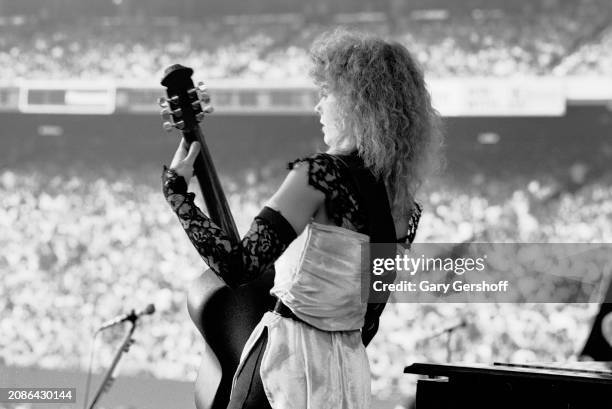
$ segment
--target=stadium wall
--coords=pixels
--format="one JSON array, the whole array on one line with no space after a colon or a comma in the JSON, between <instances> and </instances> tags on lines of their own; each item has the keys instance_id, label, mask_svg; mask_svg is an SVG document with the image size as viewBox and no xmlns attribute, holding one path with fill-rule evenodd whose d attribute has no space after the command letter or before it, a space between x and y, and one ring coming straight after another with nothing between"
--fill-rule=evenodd
<instances>
[{"instance_id":1,"label":"stadium wall","mask_svg":"<svg viewBox=\"0 0 612 409\"><path fill-rule=\"evenodd\" d=\"M562 116L569 105L612 105L612 79L603 77L558 77L546 76L501 78L476 77L434 78L427 81L434 105L442 115L455 117L472 116ZM115 81L18 80L0 84L0 110L27 113L72 114L93 114L106 115L115 112L144 113L158 112L155 100L165 93L158 84L149 82ZM227 79L216 79L209 89L215 109L223 114L297 114L312 115L314 106L318 100L317 89L307 80L284 81Z\"/></svg>"},{"instance_id":2,"label":"stadium wall","mask_svg":"<svg viewBox=\"0 0 612 409\"><path fill-rule=\"evenodd\" d=\"M428 82L434 104L445 118L449 169L453 175L468 175L483 171L497 174L532 174L566 166L576 161L590 161L611 150L609 138L612 133L612 80L604 78L565 78L543 77L508 79L473 78L435 79ZM145 164L160 164L167 160L178 140L178 132L168 135L162 129L155 100L163 94L161 87L152 83L61 81L20 81L0 84L0 118L4 126L0 133L0 163L5 167L28 163L68 163L81 161L91 167L96 164L131 168ZM232 174L254 169L282 170L286 161L322 148L320 126L312 109L319 96L311 84L303 82L263 83L234 80L216 80L210 91L216 112L205 119L204 128L220 171Z\"/></svg>"},{"instance_id":3,"label":"stadium wall","mask_svg":"<svg viewBox=\"0 0 612 409\"><path fill-rule=\"evenodd\" d=\"M612 113L605 106L570 106L566 113L559 117L448 117L444 120L449 174L459 177L481 172L493 175L532 175L557 169L577 161L593 161L602 156L612 141ZM50 163L69 164L80 161L90 167L107 165L120 168L133 169L141 166L167 163L176 147L179 137L178 131L168 134L162 130L160 117L155 114L115 113L111 115L75 115L25 114L14 112L2 112L0 116L3 127L0 133L0 163L3 168ZM323 148L319 121L314 115L282 115L214 114L205 120L203 128L216 164L222 174L238 174L246 169L270 169L281 172L287 161Z\"/></svg>"}]
</instances>

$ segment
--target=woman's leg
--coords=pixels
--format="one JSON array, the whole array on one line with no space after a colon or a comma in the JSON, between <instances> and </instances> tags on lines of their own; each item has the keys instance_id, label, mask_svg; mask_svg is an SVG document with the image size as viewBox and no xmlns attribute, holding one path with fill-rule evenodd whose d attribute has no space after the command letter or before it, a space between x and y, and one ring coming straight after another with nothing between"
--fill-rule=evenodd
<instances>
[{"instance_id":1,"label":"woman's leg","mask_svg":"<svg viewBox=\"0 0 612 409\"><path fill-rule=\"evenodd\" d=\"M241 370L236 379L236 383L232 392L232 396L227 409L272 409L265 394L260 374L260 369L261 361L267 342L268 333L265 327L259 339L255 344L246 358Z\"/></svg>"}]
</instances>

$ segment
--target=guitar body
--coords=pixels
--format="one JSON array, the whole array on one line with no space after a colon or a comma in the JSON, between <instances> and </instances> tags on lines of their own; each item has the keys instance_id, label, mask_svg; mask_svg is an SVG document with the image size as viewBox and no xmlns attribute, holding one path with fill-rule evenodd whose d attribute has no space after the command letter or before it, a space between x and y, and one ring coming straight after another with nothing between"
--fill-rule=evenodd
<instances>
[{"instance_id":1,"label":"guitar body","mask_svg":"<svg viewBox=\"0 0 612 409\"><path fill-rule=\"evenodd\" d=\"M235 289L228 288L211 270L207 270L191 284L188 297L188 310L192 320L204 338L207 347L204 351L195 387L195 399L197 409L225 409L228 403L234 374L237 368L242 352L247 340L264 313L273 307L274 299L269 293L273 284L274 276L273 270L267 272L258 279Z\"/></svg>"},{"instance_id":2,"label":"guitar body","mask_svg":"<svg viewBox=\"0 0 612 409\"><path fill-rule=\"evenodd\" d=\"M238 365L244 347L248 338L266 311L272 309L274 300L269 293L274 281L274 268L271 268L256 280L236 288L229 288L212 270L207 270L190 285L188 296L188 311L193 322L202 335L206 345L195 386L196 409L226 409L229 401L233 377ZM213 111L209 105L202 109L201 102L208 104L210 99L202 87L195 87L191 78L194 70L180 65L173 65L166 69L162 83L167 89L168 99L162 98L159 103L163 107L162 116L171 118L172 122L163 123L166 129L176 128L181 130L183 137L189 144L198 140L201 147L200 152L194 164L194 175L197 179L211 220L223 229L233 243L237 243L240 239L226 199L221 186L199 124L206 114Z\"/></svg>"}]
</instances>

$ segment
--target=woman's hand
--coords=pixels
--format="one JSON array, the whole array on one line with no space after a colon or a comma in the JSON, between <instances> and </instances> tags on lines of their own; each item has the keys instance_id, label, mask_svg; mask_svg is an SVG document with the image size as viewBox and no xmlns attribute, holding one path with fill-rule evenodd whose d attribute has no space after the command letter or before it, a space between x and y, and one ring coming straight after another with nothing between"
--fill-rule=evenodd
<instances>
[{"instance_id":1,"label":"woman's hand","mask_svg":"<svg viewBox=\"0 0 612 409\"><path fill-rule=\"evenodd\" d=\"M173 157L170 168L175 170L178 175L183 177L188 186L189 182L193 175L193 166L198 154L200 150L200 144L197 142L193 142L187 150L188 145L184 138L183 138Z\"/></svg>"}]
</instances>

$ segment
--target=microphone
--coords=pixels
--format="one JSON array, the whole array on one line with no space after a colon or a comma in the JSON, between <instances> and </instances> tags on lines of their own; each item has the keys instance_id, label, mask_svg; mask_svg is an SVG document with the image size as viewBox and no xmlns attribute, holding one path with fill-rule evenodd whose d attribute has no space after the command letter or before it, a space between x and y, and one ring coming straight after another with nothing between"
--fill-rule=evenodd
<instances>
[{"instance_id":1,"label":"microphone","mask_svg":"<svg viewBox=\"0 0 612 409\"><path fill-rule=\"evenodd\" d=\"M155 308L154 304L148 304L144 309L137 312L133 309L130 313L121 315L111 320L107 321L100 326L97 331L100 331L118 324L122 323L126 321L130 321L133 323L141 316L146 315L150 315L155 312Z\"/></svg>"}]
</instances>

